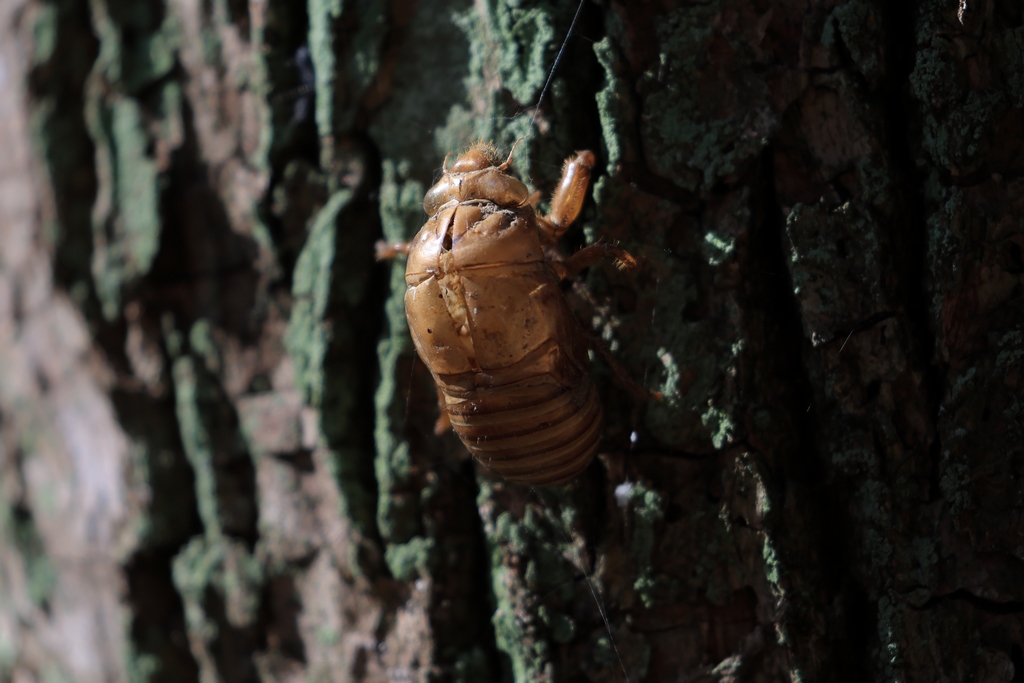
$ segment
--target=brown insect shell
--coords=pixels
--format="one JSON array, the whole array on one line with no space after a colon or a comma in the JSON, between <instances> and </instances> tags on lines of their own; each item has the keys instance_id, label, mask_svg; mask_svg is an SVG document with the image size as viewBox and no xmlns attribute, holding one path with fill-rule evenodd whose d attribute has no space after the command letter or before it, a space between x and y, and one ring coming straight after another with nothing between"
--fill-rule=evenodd
<instances>
[{"instance_id":1,"label":"brown insect shell","mask_svg":"<svg viewBox=\"0 0 1024 683\"><path fill-rule=\"evenodd\" d=\"M476 458L508 480L547 486L573 478L589 463L600 439L602 409L589 375L586 340L560 289L558 277L544 255L537 219L526 186L506 173L479 147L459 157L454 166L427 194L423 203L430 217L408 247L406 312L415 347L443 394L452 426Z\"/></svg>"},{"instance_id":2,"label":"brown insect shell","mask_svg":"<svg viewBox=\"0 0 1024 683\"><path fill-rule=\"evenodd\" d=\"M528 204L529 192L524 184L495 167L464 173L447 173L427 194L423 205L434 212L410 244L406 274L406 311L416 348L435 376L495 370L512 365L550 339L570 344L572 355L586 359L586 352L558 284L558 280L545 258L533 208Z\"/></svg>"}]
</instances>

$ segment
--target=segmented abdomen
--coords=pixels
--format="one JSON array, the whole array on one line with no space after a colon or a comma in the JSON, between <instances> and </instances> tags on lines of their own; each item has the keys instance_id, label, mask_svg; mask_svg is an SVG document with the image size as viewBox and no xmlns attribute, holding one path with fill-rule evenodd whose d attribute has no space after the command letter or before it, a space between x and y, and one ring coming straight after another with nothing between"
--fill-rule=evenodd
<instances>
[{"instance_id":1,"label":"segmented abdomen","mask_svg":"<svg viewBox=\"0 0 1024 683\"><path fill-rule=\"evenodd\" d=\"M567 358L564 350L553 340L513 365L491 374L475 373L471 376L438 376L453 427L472 454L486 466L509 481L539 486L559 484L574 478L584 470L596 453L602 430L602 407L594 385L588 374L574 372L576 364Z\"/></svg>"}]
</instances>

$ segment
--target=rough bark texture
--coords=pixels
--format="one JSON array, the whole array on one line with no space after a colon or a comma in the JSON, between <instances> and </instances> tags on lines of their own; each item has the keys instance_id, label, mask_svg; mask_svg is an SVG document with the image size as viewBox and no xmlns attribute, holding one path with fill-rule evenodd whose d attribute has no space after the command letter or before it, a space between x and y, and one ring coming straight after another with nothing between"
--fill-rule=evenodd
<instances>
[{"instance_id":1,"label":"rough bark texture","mask_svg":"<svg viewBox=\"0 0 1024 683\"><path fill-rule=\"evenodd\" d=\"M575 1L470 0L2 0L0 25L0 680L53 682L542 681L1018 681L1024 677L1024 17L1019 0L948 0L748 0L588 2L540 109L533 109L576 10ZM374 264L374 240L407 240L424 221L420 203L445 155L481 138L507 146L520 136L515 168L537 188L549 193L567 154L586 147L600 158L591 200L564 248L611 239L647 261L640 275L597 266L566 295L636 377L667 398L637 406L594 361L608 420L600 458L574 484L538 491L505 484L476 469L455 436L433 436L437 397L411 347L403 312L403 264Z\"/></svg>"}]
</instances>

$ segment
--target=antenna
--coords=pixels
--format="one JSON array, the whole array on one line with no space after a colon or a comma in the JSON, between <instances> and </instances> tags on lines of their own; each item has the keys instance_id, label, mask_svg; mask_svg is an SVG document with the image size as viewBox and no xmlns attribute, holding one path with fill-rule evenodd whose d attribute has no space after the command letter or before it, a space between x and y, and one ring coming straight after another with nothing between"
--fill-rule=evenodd
<instances>
[{"instance_id":1,"label":"antenna","mask_svg":"<svg viewBox=\"0 0 1024 683\"><path fill-rule=\"evenodd\" d=\"M570 39L573 35L579 18L586 0L580 0L579 4L569 29L552 65L548 72L547 78L536 103L533 114L530 121L530 132L534 129L537 116L540 110L540 107L552 81L556 70L562 58L568 43Z\"/></svg>"}]
</instances>

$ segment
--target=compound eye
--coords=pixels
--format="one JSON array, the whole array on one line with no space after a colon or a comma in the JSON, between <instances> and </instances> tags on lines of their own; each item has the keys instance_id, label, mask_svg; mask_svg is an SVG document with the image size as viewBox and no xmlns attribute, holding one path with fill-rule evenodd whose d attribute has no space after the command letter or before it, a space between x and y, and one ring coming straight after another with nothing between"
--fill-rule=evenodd
<instances>
[{"instance_id":1,"label":"compound eye","mask_svg":"<svg viewBox=\"0 0 1024 683\"><path fill-rule=\"evenodd\" d=\"M492 164L486 153L480 148L475 147L459 156L452 168L451 171L460 173L481 170L490 167Z\"/></svg>"},{"instance_id":2,"label":"compound eye","mask_svg":"<svg viewBox=\"0 0 1024 683\"><path fill-rule=\"evenodd\" d=\"M453 198L452 191L457 185L452 182L452 178L446 174L433 186L429 189L424 198L423 205L425 211L427 215L432 216L436 214L438 209Z\"/></svg>"}]
</instances>

